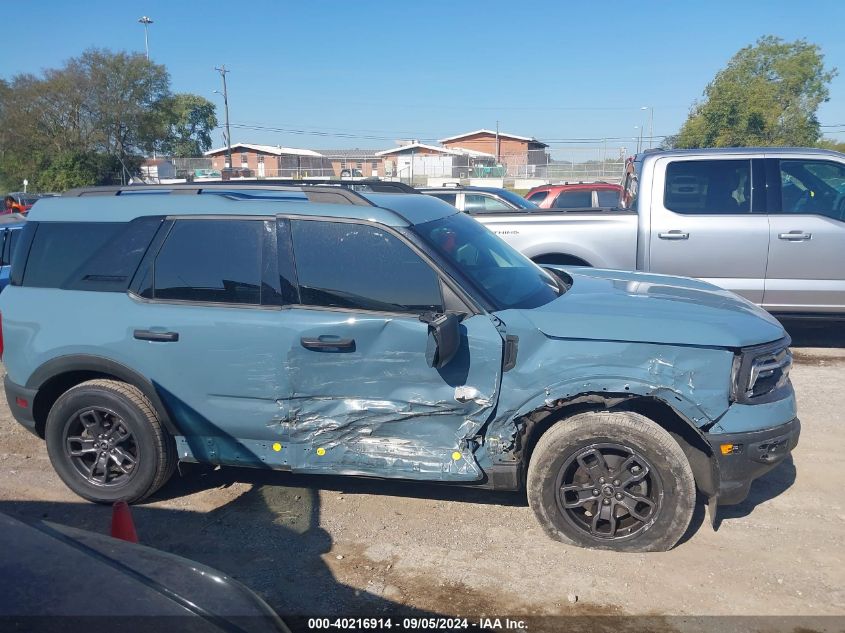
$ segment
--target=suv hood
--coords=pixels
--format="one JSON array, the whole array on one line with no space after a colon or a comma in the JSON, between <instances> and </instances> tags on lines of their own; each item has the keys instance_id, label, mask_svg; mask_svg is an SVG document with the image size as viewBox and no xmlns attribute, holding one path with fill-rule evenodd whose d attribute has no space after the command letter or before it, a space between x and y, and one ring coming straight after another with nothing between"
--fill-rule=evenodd
<instances>
[{"instance_id":1,"label":"suv hood","mask_svg":"<svg viewBox=\"0 0 845 633\"><path fill-rule=\"evenodd\" d=\"M769 342L783 338L786 334L781 324L765 311L736 294L700 280L673 276L599 269L549 266L564 272L572 278L571 288L559 298L544 306L520 312L539 330L549 337L735 348Z\"/></svg>"}]
</instances>

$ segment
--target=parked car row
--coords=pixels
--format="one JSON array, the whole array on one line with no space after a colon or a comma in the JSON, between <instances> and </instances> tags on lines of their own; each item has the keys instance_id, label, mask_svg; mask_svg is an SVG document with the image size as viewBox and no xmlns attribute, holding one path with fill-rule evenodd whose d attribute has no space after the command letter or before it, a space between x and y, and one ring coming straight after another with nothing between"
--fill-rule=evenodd
<instances>
[{"instance_id":1,"label":"parked car row","mask_svg":"<svg viewBox=\"0 0 845 633\"><path fill-rule=\"evenodd\" d=\"M506 490L525 489L536 518L550 537L583 546L624 551L652 551L670 549L688 529L699 489L711 510L745 499L752 480L781 462L797 444L800 428L791 384L789 338L775 318L732 293L702 281L652 274L536 264L463 212L431 196L373 191L379 184L297 186L223 182L144 188L162 195L120 195L140 187L77 190L36 205L20 232L9 286L0 296L0 338L7 400L14 418L44 440L57 475L79 496L97 502L144 499L166 483L180 461L292 471L412 479ZM511 214L478 214L478 218L543 218L554 213L525 209Z\"/></svg>"}]
</instances>

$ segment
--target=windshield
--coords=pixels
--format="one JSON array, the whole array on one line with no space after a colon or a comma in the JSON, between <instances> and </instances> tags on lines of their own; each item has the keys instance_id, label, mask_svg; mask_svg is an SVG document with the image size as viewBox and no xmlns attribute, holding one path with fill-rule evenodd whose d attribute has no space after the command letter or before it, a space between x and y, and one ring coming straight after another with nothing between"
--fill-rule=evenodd
<instances>
[{"instance_id":1,"label":"windshield","mask_svg":"<svg viewBox=\"0 0 845 633\"><path fill-rule=\"evenodd\" d=\"M523 209L532 209L537 208L536 204L509 190L502 189L495 192L498 196L514 205L518 208Z\"/></svg>"},{"instance_id":2,"label":"windshield","mask_svg":"<svg viewBox=\"0 0 845 633\"><path fill-rule=\"evenodd\" d=\"M481 224L463 214L455 214L447 217L412 226L413 231L429 246L472 282L497 310L512 308L532 308L547 304L562 294L564 289L553 276L511 247Z\"/></svg>"}]
</instances>

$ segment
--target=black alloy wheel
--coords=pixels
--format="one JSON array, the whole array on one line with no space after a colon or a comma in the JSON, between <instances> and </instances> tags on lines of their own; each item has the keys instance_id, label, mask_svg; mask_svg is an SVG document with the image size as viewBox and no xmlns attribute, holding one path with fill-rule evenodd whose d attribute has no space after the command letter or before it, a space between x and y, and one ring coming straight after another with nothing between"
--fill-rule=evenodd
<instances>
[{"instance_id":1,"label":"black alloy wheel","mask_svg":"<svg viewBox=\"0 0 845 633\"><path fill-rule=\"evenodd\" d=\"M134 472L140 456L140 449L134 435L121 417L115 411L100 407L90 407L80 411L68 420L64 430L66 454L74 468L90 483L97 486L114 487L125 485Z\"/></svg>"},{"instance_id":2,"label":"black alloy wheel","mask_svg":"<svg viewBox=\"0 0 845 633\"><path fill-rule=\"evenodd\" d=\"M559 472L556 485L559 490L558 501L560 512L573 526L594 538L605 539L625 539L637 534L650 524L659 511L662 499L663 487L659 476L648 460L631 447L618 443L603 443L589 446L569 458L562 466Z\"/></svg>"}]
</instances>

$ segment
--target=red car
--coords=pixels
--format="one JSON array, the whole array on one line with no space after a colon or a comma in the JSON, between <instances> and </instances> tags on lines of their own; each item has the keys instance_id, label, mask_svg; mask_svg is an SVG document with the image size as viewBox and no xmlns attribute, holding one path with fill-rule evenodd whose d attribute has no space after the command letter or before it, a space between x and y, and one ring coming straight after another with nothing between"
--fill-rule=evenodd
<instances>
[{"instance_id":1,"label":"red car","mask_svg":"<svg viewBox=\"0 0 845 633\"><path fill-rule=\"evenodd\" d=\"M619 206L620 194L622 190L620 185L601 182L586 183L580 182L538 186L531 189L525 197L540 208L547 209L575 209L610 208Z\"/></svg>"}]
</instances>

